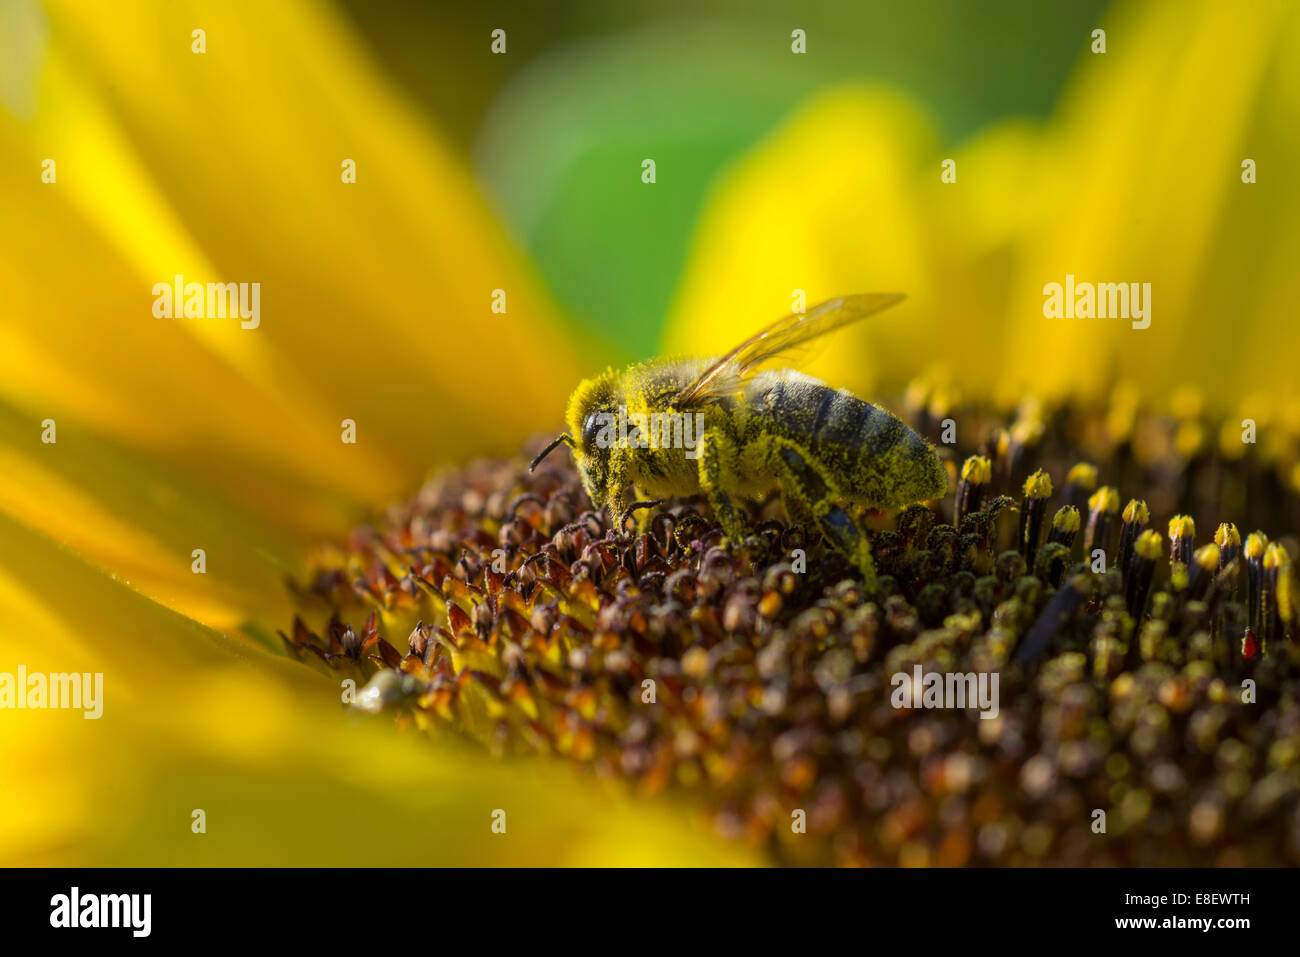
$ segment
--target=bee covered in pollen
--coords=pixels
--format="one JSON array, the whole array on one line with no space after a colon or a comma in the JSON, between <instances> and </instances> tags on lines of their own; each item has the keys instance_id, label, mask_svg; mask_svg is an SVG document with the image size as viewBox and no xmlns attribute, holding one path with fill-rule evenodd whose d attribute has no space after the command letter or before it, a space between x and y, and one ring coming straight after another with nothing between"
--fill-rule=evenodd
<instances>
[{"instance_id":1,"label":"bee covered in pollen","mask_svg":"<svg viewBox=\"0 0 1300 957\"><path fill-rule=\"evenodd\" d=\"M793 350L901 301L901 294L862 294L838 297L776 321L718 359L653 360L584 380L571 395L566 414L567 432L559 436L532 462L533 469L559 444L569 445L590 499L618 522L633 502L704 494L728 537L739 541L750 524L745 506L778 492L791 522L814 525L830 545L847 556L870 584L875 581L868 537L847 507L894 507L941 497L947 492L948 476L933 447L892 413L793 369L758 369L762 365L789 356Z\"/></svg>"}]
</instances>

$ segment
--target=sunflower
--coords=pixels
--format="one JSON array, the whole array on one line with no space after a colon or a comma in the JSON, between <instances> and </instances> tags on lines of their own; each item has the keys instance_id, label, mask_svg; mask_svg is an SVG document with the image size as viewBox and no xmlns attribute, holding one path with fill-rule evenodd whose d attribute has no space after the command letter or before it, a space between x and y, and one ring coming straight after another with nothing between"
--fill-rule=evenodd
<instances>
[{"instance_id":1,"label":"sunflower","mask_svg":"<svg viewBox=\"0 0 1300 957\"><path fill-rule=\"evenodd\" d=\"M835 837L850 799L828 787L809 726L720 751L727 701L781 717L796 699L765 697L763 675L791 673L776 651L752 658L722 639L801 619L783 647L821 655L799 673L805 707L853 709L854 644L829 657L818 643L851 607L858 630L928 660L985 631L928 608L920 593L957 572L916 554L916 513L881 518L881 550L906 601L873 605L814 547L816 594L792 584L768 545L713 542L707 516L673 513L637 542L589 551L618 529L590 515L563 467L530 479L521 468L524 437L558 421L566 394L592 362L449 148L392 89L337 12L304 0L240 10L140 3L107 8L54 1L6 5L0 39L0 174L6 182L0 274L0 671L103 673L103 713L6 709L1 727L3 860L23 864L260 864L930 862L1037 860L1066 846L1043 821L1008 823L1010 781L989 784L980 827L925 836L935 791L910 793L863 841ZM1291 381L1298 334L1283 310L1296 199L1280 172L1296 145L1300 22L1291 6L1263 4L1248 18L1206 3L1119 6L1106 20L1110 52L1087 56L1051 122L1002 124L949 151L917 104L886 88L849 86L818 94L720 179L706 202L665 333L664 348L703 354L732 344L792 302L887 285L910 293L905 310L811 368L835 384L899 398L919 429L957 422L954 477L982 452L1026 516L1037 507L1020 485L1031 462L1051 471L1085 526L1096 521L1078 462L1136 459L1132 492L1166 520L1187 503L1152 495L1169 469L1204 461L1246 500L1273 488L1276 501L1248 517L1294 522L1300 409ZM1294 803L1295 742L1280 733L1217 756L1220 778L1186 802L1215 861L1255 860L1255 843L1216 844L1235 800L1274 822ZM699 625L646 615L595 569L704 560L715 546L717 621ZM1066 277L1153 283L1152 325L1045 318L1041 289ZM259 324L155 315L150 290L179 276L199 284L256 281L265 291ZM1051 664L1033 679L1066 731L1080 665L1118 652L1074 618L1050 634ZM978 795L983 765L936 730L914 761L945 793ZM668 724L644 727L618 709L650 660L668 687L698 687ZM1129 584L1074 584L1071 555L1041 568L1042 593L1020 595L1020 616L1075 589L1079 602L1130 601ZM1197 561L1181 551L1184 577L1147 583L1135 615L1183 626ZM559 534L553 552L591 567L578 599L547 611L539 582L567 575L539 544ZM1133 671L1128 704L1224 690ZM1146 820L1154 790L1107 764L1126 828ZM1281 669L1293 600L1272 589L1270 669ZM1048 798L1068 761L1018 765L1019 782ZM788 794L806 794L815 845L790 840ZM890 733L857 745L881 768L912 740ZM427 467L485 452L512 457L445 473L421 487ZM413 570L402 549L441 530L438 553ZM1168 785L1166 739L1157 729L1148 772ZM656 630L666 653L648 656L617 641ZM1036 547L1023 568L985 569L1006 588L1035 569ZM1290 548L1274 543L1273 580L1288 589ZM1183 668L1152 636L1145 663ZM594 727L599 716L627 745L616 756ZM1237 462L1277 480L1233 483ZM1260 449L1243 449L1239 419L1258 429ZM538 647L528 633L568 629L563 640ZM885 632L866 629L871 607L889 618ZM999 561L994 514L985 557ZM1080 766L1109 758L1066 748ZM995 512L993 489L969 512ZM817 625L818 600L837 618Z\"/></svg>"}]
</instances>

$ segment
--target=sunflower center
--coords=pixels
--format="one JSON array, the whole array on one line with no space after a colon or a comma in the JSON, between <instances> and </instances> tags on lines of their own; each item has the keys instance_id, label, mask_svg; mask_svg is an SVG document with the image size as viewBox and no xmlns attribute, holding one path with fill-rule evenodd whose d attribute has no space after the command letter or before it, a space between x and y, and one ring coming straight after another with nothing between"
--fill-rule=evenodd
<instances>
[{"instance_id":1,"label":"sunflower center","mask_svg":"<svg viewBox=\"0 0 1300 957\"><path fill-rule=\"evenodd\" d=\"M1215 427L1196 416L1148 417L1125 405L1051 411L1027 402L1013 421L912 390L910 424L937 442L951 420L984 440L972 449L940 444L955 488L943 501L866 515L878 578L874 592L811 528L786 521L777 502L754 503L749 537L728 542L703 502L673 501L640 515L637 530L619 529L590 506L573 466L557 455L533 475L521 460L482 462L437 477L412 498L318 556L287 646L294 655L361 686L352 706L431 730L467 735L498 754L558 754L648 794L668 790L698 796L723 834L766 843L780 861L800 863L1254 864L1300 862L1300 657L1295 642L1294 538L1239 533L1237 523L1279 532L1295 527L1300 507L1286 455L1259 456L1250 442L1207 441Z\"/></svg>"}]
</instances>

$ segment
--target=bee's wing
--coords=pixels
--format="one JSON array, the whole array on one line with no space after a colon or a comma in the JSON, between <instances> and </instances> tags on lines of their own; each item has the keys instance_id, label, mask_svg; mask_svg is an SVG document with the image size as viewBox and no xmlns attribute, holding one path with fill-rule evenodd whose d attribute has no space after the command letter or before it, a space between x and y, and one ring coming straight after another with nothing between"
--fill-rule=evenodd
<instances>
[{"instance_id":1,"label":"bee's wing","mask_svg":"<svg viewBox=\"0 0 1300 957\"><path fill-rule=\"evenodd\" d=\"M904 296L898 293L874 293L844 296L825 301L802 313L791 314L776 321L733 349L715 363L675 397L674 404L678 408L704 404L717 398L735 393L741 386L744 379L763 363L795 348L882 310L902 300Z\"/></svg>"}]
</instances>

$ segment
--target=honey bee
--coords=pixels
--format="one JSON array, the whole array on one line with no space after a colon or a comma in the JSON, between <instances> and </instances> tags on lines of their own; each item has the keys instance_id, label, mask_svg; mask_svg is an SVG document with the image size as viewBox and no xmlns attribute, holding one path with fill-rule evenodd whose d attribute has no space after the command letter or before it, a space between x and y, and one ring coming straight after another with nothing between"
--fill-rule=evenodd
<instances>
[{"instance_id":1,"label":"honey bee","mask_svg":"<svg viewBox=\"0 0 1300 957\"><path fill-rule=\"evenodd\" d=\"M790 522L815 525L829 544L850 558L869 584L875 581L868 536L845 506L893 507L940 497L947 492L948 476L933 446L890 412L793 369L758 369L778 357L788 360L795 349L901 301L901 294L862 294L833 298L806 311L781 318L717 359L654 360L584 380L572 394L565 414L568 429L538 455L531 469L561 444L569 445L591 501L618 521L635 501L704 494L728 538L740 540L749 524L745 505L778 492Z\"/></svg>"}]
</instances>

